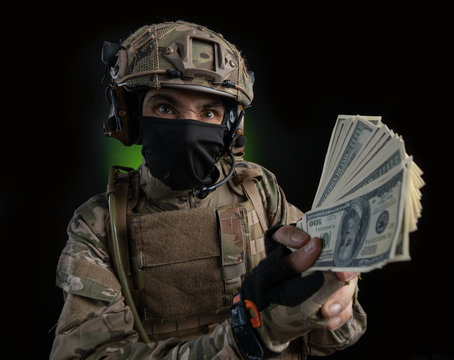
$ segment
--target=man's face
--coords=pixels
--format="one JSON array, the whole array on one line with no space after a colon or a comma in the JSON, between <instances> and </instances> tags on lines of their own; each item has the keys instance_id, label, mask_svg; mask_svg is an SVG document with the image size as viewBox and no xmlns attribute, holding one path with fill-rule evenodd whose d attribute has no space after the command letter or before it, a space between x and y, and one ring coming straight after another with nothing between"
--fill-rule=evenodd
<instances>
[{"instance_id":1,"label":"man's face","mask_svg":"<svg viewBox=\"0 0 454 360\"><path fill-rule=\"evenodd\" d=\"M224 107L220 97L213 95L193 91L170 89L162 88L158 90L154 89L149 90L145 96L143 103L143 116L148 116L171 119L190 119L213 124L221 124L224 116Z\"/></svg>"}]
</instances>

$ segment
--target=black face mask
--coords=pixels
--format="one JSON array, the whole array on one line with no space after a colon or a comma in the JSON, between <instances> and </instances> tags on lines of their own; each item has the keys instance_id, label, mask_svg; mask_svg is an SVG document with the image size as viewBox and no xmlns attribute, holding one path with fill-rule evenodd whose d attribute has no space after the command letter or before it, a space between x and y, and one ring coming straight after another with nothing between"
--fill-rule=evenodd
<instances>
[{"instance_id":1,"label":"black face mask","mask_svg":"<svg viewBox=\"0 0 454 360\"><path fill-rule=\"evenodd\" d=\"M203 185L213 184L219 176L219 172L215 166L217 158L224 146L224 139L225 125L209 124L194 120L171 119L143 116L138 118L140 126L140 137L142 145L142 151L146 164L152 175L174 190L191 190Z\"/></svg>"}]
</instances>

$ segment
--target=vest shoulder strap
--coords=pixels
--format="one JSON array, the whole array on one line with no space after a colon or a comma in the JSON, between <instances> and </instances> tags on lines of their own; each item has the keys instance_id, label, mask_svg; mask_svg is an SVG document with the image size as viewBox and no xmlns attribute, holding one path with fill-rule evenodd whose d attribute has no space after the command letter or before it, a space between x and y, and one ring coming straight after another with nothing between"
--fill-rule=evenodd
<instances>
[{"instance_id":1,"label":"vest shoulder strap","mask_svg":"<svg viewBox=\"0 0 454 360\"><path fill-rule=\"evenodd\" d=\"M241 184L244 189L245 193L248 198L252 203L257 213L259 220L261 226L264 233L266 232L269 227L268 220L265 213L265 210L262 199L257 188L255 181L248 181Z\"/></svg>"},{"instance_id":2,"label":"vest shoulder strap","mask_svg":"<svg viewBox=\"0 0 454 360\"><path fill-rule=\"evenodd\" d=\"M243 192L252 203L256 211L259 218L260 224L264 233L269 228L269 224L263 202L256 184L262 179L262 173L259 168L250 166L245 162L239 162L236 167L236 172L230 182L230 186L238 191L238 188L241 188Z\"/></svg>"}]
</instances>

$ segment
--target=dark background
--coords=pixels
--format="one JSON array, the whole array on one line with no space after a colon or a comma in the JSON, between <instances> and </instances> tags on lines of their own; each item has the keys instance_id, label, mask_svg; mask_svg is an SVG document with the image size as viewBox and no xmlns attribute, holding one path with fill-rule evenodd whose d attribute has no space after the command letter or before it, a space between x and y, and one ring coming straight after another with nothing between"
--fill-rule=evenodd
<instances>
[{"instance_id":1,"label":"dark background","mask_svg":"<svg viewBox=\"0 0 454 360\"><path fill-rule=\"evenodd\" d=\"M450 249L451 238L450 125L452 121L452 83L449 78L448 41L448 23L445 18L446 9L424 6L401 9L380 7L297 9L290 5L264 6L248 9L244 5L216 4L203 10L141 6L134 10L105 6L102 12L81 6L40 10L38 17L28 8L29 19L22 18L19 10L11 16L17 24L4 30L4 74L9 81L6 85L9 95L5 102L12 113L4 123L12 129L4 132L3 152L6 162L2 177L1 214L5 248L3 260L7 314L2 342L19 339L23 347L4 346L17 358L48 359L56 322L62 306L61 290L55 287L55 268L66 239L66 226L74 210L91 196L105 190L107 175L104 171L105 155L101 146L102 122L108 110L100 83L103 66L99 59L103 40L118 41L143 24L182 19L199 23L221 33L241 50L256 77L254 105L246 115L246 130L250 132L251 157L275 173L289 200L304 210L309 210L315 194L331 132L338 114L381 115L384 123L404 137L407 151L424 171L423 212L418 231L411 235L411 262L389 264L382 269L363 274L359 298L368 315L368 330L356 346L328 357L332 359L453 359L453 268ZM15 266L6 265L11 257Z\"/></svg>"}]
</instances>

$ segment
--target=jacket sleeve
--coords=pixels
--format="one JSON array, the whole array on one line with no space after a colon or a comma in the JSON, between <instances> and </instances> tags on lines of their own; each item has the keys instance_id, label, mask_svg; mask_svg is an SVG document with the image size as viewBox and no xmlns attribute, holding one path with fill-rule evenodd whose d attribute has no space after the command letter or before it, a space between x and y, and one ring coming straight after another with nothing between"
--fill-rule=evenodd
<instances>
[{"instance_id":1,"label":"jacket sleeve","mask_svg":"<svg viewBox=\"0 0 454 360\"><path fill-rule=\"evenodd\" d=\"M327 330L323 324L327 321L319 313L309 314L314 322L314 330L303 336L304 347L306 352L310 355L317 356L325 356L348 347L356 343L366 330L367 324L367 316L360 304L355 302L352 319L338 329L333 331ZM302 217L303 212L293 205L288 202L282 189L279 185L274 174L265 168L260 168L263 175L261 181L257 184L267 214L270 227L279 224L289 224L297 222Z\"/></svg>"},{"instance_id":2,"label":"jacket sleeve","mask_svg":"<svg viewBox=\"0 0 454 360\"><path fill-rule=\"evenodd\" d=\"M254 166L259 167L262 174L260 181L256 184L263 203L268 221L269 227L280 224L289 224L297 222L303 216L303 212L295 206L289 202L287 200L283 190L279 185L274 174L268 170L256 164L251 165Z\"/></svg>"},{"instance_id":3,"label":"jacket sleeve","mask_svg":"<svg viewBox=\"0 0 454 360\"><path fill-rule=\"evenodd\" d=\"M238 359L236 344L228 321L221 323L211 333L188 342L184 342L174 338L148 344L139 342L131 311L124 301L119 282L112 270L112 265L108 250L105 224L108 213L105 198L101 195L91 199L76 211L68 227L68 240L61 254L57 268L57 285L63 289L65 301L57 324L55 337L50 357L57 360L82 358L87 359L143 359L147 358L162 359L198 358L203 354L204 358Z\"/></svg>"},{"instance_id":4,"label":"jacket sleeve","mask_svg":"<svg viewBox=\"0 0 454 360\"><path fill-rule=\"evenodd\" d=\"M308 354L314 356L326 356L331 354L336 351L344 349L351 346L357 342L366 330L367 324L367 318L366 314L359 303L353 305L353 313L352 317L348 322L338 329L330 331L325 328L320 328L313 331L304 336L303 339Z\"/></svg>"}]
</instances>

